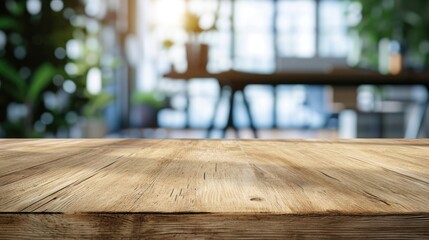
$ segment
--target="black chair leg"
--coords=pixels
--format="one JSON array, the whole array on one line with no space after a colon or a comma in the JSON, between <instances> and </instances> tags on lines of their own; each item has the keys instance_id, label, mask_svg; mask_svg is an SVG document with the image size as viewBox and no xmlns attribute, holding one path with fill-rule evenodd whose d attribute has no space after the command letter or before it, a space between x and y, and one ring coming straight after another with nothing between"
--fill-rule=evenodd
<instances>
[{"instance_id":1,"label":"black chair leg","mask_svg":"<svg viewBox=\"0 0 429 240\"><path fill-rule=\"evenodd\" d=\"M245 93L244 89L242 92L243 100L246 110L249 120L250 126L252 130L253 134L255 138L258 138L258 135L257 130L255 126L253 117L252 116L250 106L247 98L245 94Z\"/></svg>"},{"instance_id":2,"label":"black chair leg","mask_svg":"<svg viewBox=\"0 0 429 240\"><path fill-rule=\"evenodd\" d=\"M234 120L234 107L235 109L234 102L235 96L238 91L236 90L231 90L231 92L229 96L229 105L228 120L226 125L222 130L222 138L225 138L227 132L229 128L233 128L234 129L236 138L239 138L239 130L235 127ZM249 103L246 96L245 95L244 90L242 94L243 96L243 100L249 120L251 129L253 134L255 138L258 138L257 130L254 124L254 121L251 112ZM207 132L207 138L210 138L211 134L215 127L215 117L219 110L221 101L222 99L222 94L221 96L218 100L215 107L215 111L210 125Z\"/></svg>"},{"instance_id":3,"label":"black chair leg","mask_svg":"<svg viewBox=\"0 0 429 240\"><path fill-rule=\"evenodd\" d=\"M211 122L208 129L207 130L207 138L210 138L211 136L212 131L215 129L216 117L218 115L219 111L223 96L223 91L224 93L223 87L220 92L219 97L216 102L214 109L213 115L211 121Z\"/></svg>"},{"instance_id":4,"label":"black chair leg","mask_svg":"<svg viewBox=\"0 0 429 240\"><path fill-rule=\"evenodd\" d=\"M237 90L231 90L231 92L229 98L229 106L228 121L225 127L223 128L222 133L222 138L225 138L226 136L227 130L230 128L234 128L236 136L238 137L238 131L239 130L235 129L233 120L234 106L234 99L236 91Z\"/></svg>"},{"instance_id":5,"label":"black chair leg","mask_svg":"<svg viewBox=\"0 0 429 240\"><path fill-rule=\"evenodd\" d=\"M422 132L424 126L426 121L426 117L428 113L429 107L429 95L425 103L422 107L422 109L420 119L418 125L418 130L416 134L415 138L418 138L420 133Z\"/></svg>"},{"instance_id":6,"label":"black chair leg","mask_svg":"<svg viewBox=\"0 0 429 240\"><path fill-rule=\"evenodd\" d=\"M273 119L272 128L275 129L278 127L277 120L277 109L278 107L277 90L276 86L273 86L273 112L272 110L273 117L272 115Z\"/></svg>"}]
</instances>

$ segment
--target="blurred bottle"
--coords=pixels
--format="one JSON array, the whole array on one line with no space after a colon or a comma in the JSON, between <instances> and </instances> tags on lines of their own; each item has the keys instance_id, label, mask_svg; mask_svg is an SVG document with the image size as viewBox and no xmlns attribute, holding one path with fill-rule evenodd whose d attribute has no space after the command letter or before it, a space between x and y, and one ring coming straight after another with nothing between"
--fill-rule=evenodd
<instances>
[{"instance_id":1,"label":"blurred bottle","mask_svg":"<svg viewBox=\"0 0 429 240\"><path fill-rule=\"evenodd\" d=\"M378 46L378 69L381 74L389 74L390 70L390 43L391 43L390 39L384 38L380 40Z\"/></svg>"},{"instance_id":2,"label":"blurred bottle","mask_svg":"<svg viewBox=\"0 0 429 240\"><path fill-rule=\"evenodd\" d=\"M379 72L383 74L390 74L395 75L399 74L404 71L405 59L404 61L405 55L405 49L404 45L400 42L396 40L392 40L385 38L379 41L379 49L378 47L379 55Z\"/></svg>"},{"instance_id":3,"label":"blurred bottle","mask_svg":"<svg viewBox=\"0 0 429 240\"><path fill-rule=\"evenodd\" d=\"M393 75L396 75L401 73L404 69L404 65L405 49L403 45L398 41L393 40L390 44L389 68L389 73Z\"/></svg>"}]
</instances>

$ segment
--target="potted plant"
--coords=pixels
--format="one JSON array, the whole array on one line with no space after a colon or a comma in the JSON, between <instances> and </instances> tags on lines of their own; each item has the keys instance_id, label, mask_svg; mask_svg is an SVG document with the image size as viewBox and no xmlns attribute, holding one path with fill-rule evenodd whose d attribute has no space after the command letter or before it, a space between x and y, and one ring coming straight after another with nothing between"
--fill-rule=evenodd
<instances>
[{"instance_id":1,"label":"potted plant","mask_svg":"<svg viewBox=\"0 0 429 240\"><path fill-rule=\"evenodd\" d=\"M399 47L391 48L390 51L402 54L405 61L403 63L405 68L420 68L429 66L429 44L427 40L429 37L429 31L425 30L429 28L429 16L426 11L429 11L429 1L390 0L392 1L354 0L352 0L350 6L351 14L357 16L350 19L361 19L358 21L354 21L351 25L351 31L359 38L360 46L360 59L355 63L359 66L376 69L379 64L380 56L379 51L386 42L392 46L401 46Z\"/></svg>"},{"instance_id":2,"label":"potted plant","mask_svg":"<svg viewBox=\"0 0 429 240\"><path fill-rule=\"evenodd\" d=\"M133 93L131 100L135 108L134 112L138 114L134 116L133 125L137 127L158 128L158 114L161 109L167 106L168 101L166 95L159 91L147 92L143 92L137 91Z\"/></svg>"},{"instance_id":3,"label":"potted plant","mask_svg":"<svg viewBox=\"0 0 429 240\"><path fill-rule=\"evenodd\" d=\"M74 39L77 32L86 35L85 27L75 27L72 20L85 15L83 11L84 6L81 0L62 1L63 4L52 7L51 1L40 1L40 5L34 5L29 12L27 0L16 0L14 1L2 1L0 8L0 60L0 137L46 137L67 136L67 131L73 124L75 114L80 114L80 110L87 100L83 97L85 76L82 70L84 62L69 57L66 50L68 42ZM75 9L70 13L69 9Z\"/></svg>"},{"instance_id":4,"label":"potted plant","mask_svg":"<svg viewBox=\"0 0 429 240\"><path fill-rule=\"evenodd\" d=\"M106 92L102 92L95 95L87 94L89 100L87 104L83 108L84 117L82 124L83 137L88 138L100 138L104 137L107 133L107 129L106 124L103 118L103 110L114 100L114 96Z\"/></svg>"},{"instance_id":5,"label":"potted plant","mask_svg":"<svg viewBox=\"0 0 429 240\"><path fill-rule=\"evenodd\" d=\"M188 42L185 44L187 61L188 65L188 71L196 70L197 71L205 71L208 63L209 51L209 45L205 43L202 43L200 37L202 33L216 30L216 22L217 16L214 21L212 26L207 29L203 29L200 25L200 17L196 14L190 12L186 12L185 17L184 28L188 35Z\"/></svg>"}]
</instances>

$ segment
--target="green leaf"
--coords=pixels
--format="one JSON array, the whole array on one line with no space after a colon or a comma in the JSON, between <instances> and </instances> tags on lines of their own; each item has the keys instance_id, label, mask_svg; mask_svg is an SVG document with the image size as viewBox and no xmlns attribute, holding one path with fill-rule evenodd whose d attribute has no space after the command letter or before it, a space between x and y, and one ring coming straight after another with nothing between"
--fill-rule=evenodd
<instances>
[{"instance_id":1,"label":"green leaf","mask_svg":"<svg viewBox=\"0 0 429 240\"><path fill-rule=\"evenodd\" d=\"M56 71L54 67L49 63L45 63L38 67L33 76L31 84L28 91L27 100L34 102L42 91L50 82Z\"/></svg>"},{"instance_id":2,"label":"green leaf","mask_svg":"<svg viewBox=\"0 0 429 240\"><path fill-rule=\"evenodd\" d=\"M131 99L132 103L138 105L147 105L152 107L156 109L160 109L166 105L166 98L162 93L156 92L149 92L145 93L139 92L134 92Z\"/></svg>"},{"instance_id":3,"label":"green leaf","mask_svg":"<svg viewBox=\"0 0 429 240\"><path fill-rule=\"evenodd\" d=\"M24 13L26 6L26 2L24 1L9 1L11 2L7 4L7 7L8 9L13 15L18 16L22 15Z\"/></svg>"},{"instance_id":4,"label":"green leaf","mask_svg":"<svg viewBox=\"0 0 429 240\"><path fill-rule=\"evenodd\" d=\"M97 117L97 113L98 114L109 104L114 100L114 96L111 95L106 93L101 93L93 97L84 108L84 114L88 117Z\"/></svg>"},{"instance_id":5,"label":"green leaf","mask_svg":"<svg viewBox=\"0 0 429 240\"><path fill-rule=\"evenodd\" d=\"M0 29L3 30L9 30L20 31L22 28L22 24L18 21L12 18L5 16L0 16Z\"/></svg>"},{"instance_id":6,"label":"green leaf","mask_svg":"<svg viewBox=\"0 0 429 240\"><path fill-rule=\"evenodd\" d=\"M24 100L26 88L26 84L24 80L21 77L16 69L5 60L4 59L0 59L0 76L4 78L3 79L7 81L12 85L13 85L16 91L15 93L10 93L12 94L17 98L22 101Z\"/></svg>"}]
</instances>

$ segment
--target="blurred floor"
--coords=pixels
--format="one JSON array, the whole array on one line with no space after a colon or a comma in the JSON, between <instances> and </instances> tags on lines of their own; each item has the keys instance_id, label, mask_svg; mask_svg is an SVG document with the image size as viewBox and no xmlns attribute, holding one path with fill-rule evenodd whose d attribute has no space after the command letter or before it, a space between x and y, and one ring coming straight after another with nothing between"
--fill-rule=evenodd
<instances>
[{"instance_id":1,"label":"blurred floor","mask_svg":"<svg viewBox=\"0 0 429 240\"><path fill-rule=\"evenodd\" d=\"M196 138L206 138L207 134L207 130L194 130L166 129L133 129L129 130L125 130L118 134L113 134L106 137L127 138ZM274 129L272 130L269 129L265 130L258 130L259 138L264 139L274 139L297 138L338 138L338 134L337 130L294 130ZM249 139L254 137L250 129L244 129L239 131L239 138ZM232 139L237 138L235 133L233 130L229 130L226 135L226 138ZM221 131L219 130L212 133L212 138L221 138Z\"/></svg>"}]
</instances>

